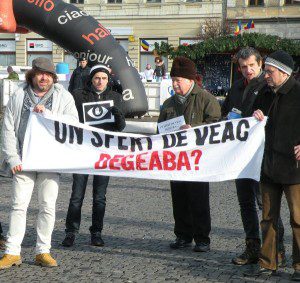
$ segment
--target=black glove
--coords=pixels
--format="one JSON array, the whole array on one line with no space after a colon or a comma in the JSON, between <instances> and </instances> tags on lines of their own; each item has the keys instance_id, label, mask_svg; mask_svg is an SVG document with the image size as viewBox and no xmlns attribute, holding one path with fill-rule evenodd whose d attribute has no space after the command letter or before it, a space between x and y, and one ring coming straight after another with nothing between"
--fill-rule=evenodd
<instances>
[{"instance_id":1,"label":"black glove","mask_svg":"<svg viewBox=\"0 0 300 283\"><path fill-rule=\"evenodd\" d=\"M110 109L111 113L114 115L115 119L115 127L117 131L121 131L125 128L126 124L124 115L120 109L115 106L112 106Z\"/></svg>"}]
</instances>

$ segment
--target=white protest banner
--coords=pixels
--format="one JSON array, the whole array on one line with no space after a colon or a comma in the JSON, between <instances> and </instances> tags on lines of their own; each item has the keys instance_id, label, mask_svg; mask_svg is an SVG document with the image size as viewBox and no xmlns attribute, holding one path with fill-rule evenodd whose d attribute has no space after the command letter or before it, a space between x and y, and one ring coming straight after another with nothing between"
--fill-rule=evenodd
<instances>
[{"instance_id":1,"label":"white protest banner","mask_svg":"<svg viewBox=\"0 0 300 283\"><path fill-rule=\"evenodd\" d=\"M181 115L181 116L164 121L157 124L158 130L160 134L163 134L178 131L180 128L180 126L185 125L185 119L183 115Z\"/></svg>"},{"instance_id":2,"label":"white protest banner","mask_svg":"<svg viewBox=\"0 0 300 283\"><path fill-rule=\"evenodd\" d=\"M251 178L259 181L261 164L264 146L264 128L266 120L259 123L255 118L239 119L211 124L167 134L148 136L109 132L81 124L67 124L52 117L45 117L39 114L32 113L29 119L23 147L23 170L28 171L94 174L151 179L203 181L220 181L239 178Z\"/></svg>"}]
</instances>

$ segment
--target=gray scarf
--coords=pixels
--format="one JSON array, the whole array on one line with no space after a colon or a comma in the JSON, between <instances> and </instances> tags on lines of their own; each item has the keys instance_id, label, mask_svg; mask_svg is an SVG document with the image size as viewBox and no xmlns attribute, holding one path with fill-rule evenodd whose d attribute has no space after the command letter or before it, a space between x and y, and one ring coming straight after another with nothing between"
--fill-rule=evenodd
<instances>
[{"instance_id":1,"label":"gray scarf","mask_svg":"<svg viewBox=\"0 0 300 283\"><path fill-rule=\"evenodd\" d=\"M176 102L178 102L180 104L185 104L186 101L188 97L192 91L193 87L194 89L195 82L192 82L192 84L189 90L186 95L183 96L178 94L175 94L175 98Z\"/></svg>"},{"instance_id":2,"label":"gray scarf","mask_svg":"<svg viewBox=\"0 0 300 283\"><path fill-rule=\"evenodd\" d=\"M18 135L19 144L20 148L20 152L22 152L23 143L27 126L28 121L30 113L30 108L32 108L36 106L37 105L44 105L46 109L51 110L52 108L52 102L54 90L54 83L52 86L46 94L42 97L41 98L37 97L31 87L32 86L28 86L24 91L24 97L22 110L21 115L19 128Z\"/></svg>"}]
</instances>

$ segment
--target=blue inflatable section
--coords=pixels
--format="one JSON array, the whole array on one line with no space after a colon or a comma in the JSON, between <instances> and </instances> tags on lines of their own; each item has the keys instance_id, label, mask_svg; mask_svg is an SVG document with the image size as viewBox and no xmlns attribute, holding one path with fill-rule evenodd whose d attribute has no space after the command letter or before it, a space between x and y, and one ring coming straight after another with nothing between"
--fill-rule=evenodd
<instances>
[{"instance_id":1,"label":"blue inflatable section","mask_svg":"<svg viewBox=\"0 0 300 283\"><path fill-rule=\"evenodd\" d=\"M58 63L56 66L56 70L57 74L69 74L69 64L67 63Z\"/></svg>"}]
</instances>

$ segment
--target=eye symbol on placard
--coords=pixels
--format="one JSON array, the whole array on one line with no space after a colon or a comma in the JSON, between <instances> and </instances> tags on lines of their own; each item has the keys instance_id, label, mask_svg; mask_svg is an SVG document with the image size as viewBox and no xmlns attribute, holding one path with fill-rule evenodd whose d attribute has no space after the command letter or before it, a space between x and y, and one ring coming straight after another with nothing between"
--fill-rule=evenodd
<instances>
[{"instance_id":1,"label":"eye symbol on placard","mask_svg":"<svg viewBox=\"0 0 300 283\"><path fill-rule=\"evenodd\" d=\"M108 113L108 110L106 108L99 106L95 106L97 107L94 107L87 111L87 113L91 118L100 120L102 118Z\"/></svg>"}]
</instances>

